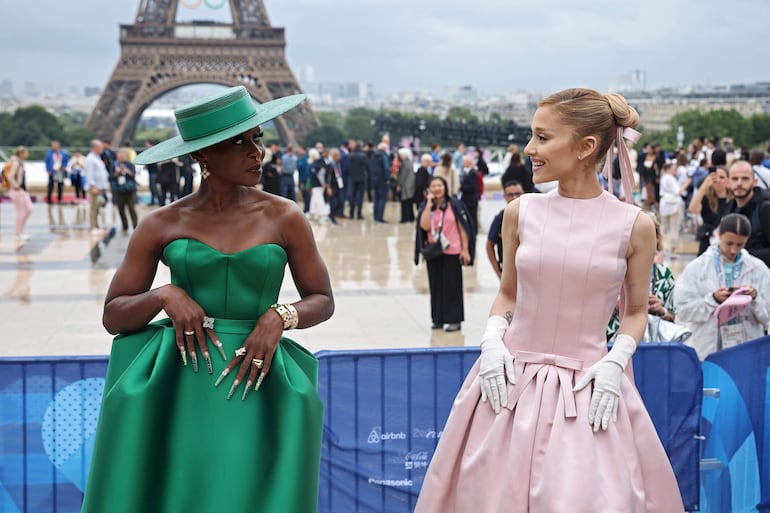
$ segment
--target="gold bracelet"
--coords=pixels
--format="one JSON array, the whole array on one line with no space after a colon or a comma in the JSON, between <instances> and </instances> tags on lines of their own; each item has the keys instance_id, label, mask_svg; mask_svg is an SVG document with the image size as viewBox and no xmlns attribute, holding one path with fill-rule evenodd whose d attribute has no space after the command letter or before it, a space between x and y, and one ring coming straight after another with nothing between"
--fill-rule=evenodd
<instances>
[{"instance_id":1,"label":"gold bracelet","mask_svg":"<svg viewBox=\"0 0 770 513\"><path fill-rule=\"evenodd\" d=\"M295 329L298 325L299 321L298 314L295 307L291 304L273 304L270 308L274 310L280 316L283 321L283 329L286 330Z\"/></svg>"}]
</instances>

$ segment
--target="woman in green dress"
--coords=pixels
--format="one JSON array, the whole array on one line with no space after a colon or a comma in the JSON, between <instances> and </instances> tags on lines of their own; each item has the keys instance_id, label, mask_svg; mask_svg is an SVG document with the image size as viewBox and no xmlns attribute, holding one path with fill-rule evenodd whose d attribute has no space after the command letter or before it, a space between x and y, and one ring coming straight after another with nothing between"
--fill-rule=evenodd
<instances>
[{"instance_id":1,"label":"woman in green dress","mask_svg":"<svg viewBox=\"0 0 770 513\"><path fill-rule=\"evenodd\" d=\"M124 258L113 279L105 301L103 324L110 333L118 334L113 344L82 512L234 513L288 511L295 513L316 512L323 412L317 392L317 362L313 355L283 335L283 330L310 327L328 319L335 310L329 278L308 222L295 203L257 189L265 150L259 126L300 104L305 97L299 94L255 106L245 87L236 87L197 101L175 111L180 136L151 147L135 160L142 165L190 153L202 167L200 190L144 217L132 236ZM276 304L287 263L301 299L293 304ZM171 284L152 288L159 261L171 269ZM168 317L152 322L160 313Z\"/></svg>"}]
</instances>

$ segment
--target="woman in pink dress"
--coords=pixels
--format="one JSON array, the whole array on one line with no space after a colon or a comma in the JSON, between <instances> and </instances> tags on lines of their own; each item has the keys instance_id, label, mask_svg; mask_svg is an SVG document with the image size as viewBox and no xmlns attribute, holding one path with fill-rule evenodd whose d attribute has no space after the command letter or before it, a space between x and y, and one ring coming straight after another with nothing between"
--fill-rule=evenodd
<instances>
[{"instance_id":1,"label":"woman in pink dress","mask_svg":"<svg viewBox=\"0 0 770 513\"><path fill-rule=\"evenodd\" d=\"M525 150L532 160L535 183L558 181L559 187L547 194L529 194L511 202L505 209L503 225L504 254L515 256L504 261L500 288L491 308L479 358L459 392L424 481L415 513L680 513L684 511L675 476L640 397L631 380L629 362L646 327L649 277L656 245L654 223L635 206L620 201L602 189L597 178L598 167L617 143L627 191L630 187L631 168L623 137L637 139L638 113L618 94L603 95L588 89L569 89L542 99L532 121L532 138ZM611 352L607 350L604 331L622 288L625 301L619 334Z\"/></svg>"}]
</instances>

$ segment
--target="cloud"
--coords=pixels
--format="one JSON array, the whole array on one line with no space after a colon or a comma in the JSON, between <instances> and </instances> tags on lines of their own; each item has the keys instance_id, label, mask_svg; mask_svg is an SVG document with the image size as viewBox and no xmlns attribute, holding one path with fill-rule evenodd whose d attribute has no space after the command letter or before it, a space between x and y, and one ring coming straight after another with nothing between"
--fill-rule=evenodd
<instances>
[{"instance_id":1,"label":"cloud","mask_svg":"<svg viewBox=\"0 0 770 513\"><path fill-rule=\"evenodd\" d=\"M436 90L448 83L469 84L485 92L504 92L522 88L546 91L577 84L605 89L620 75L635 69L646 70L649 86L757 81L768 79L756 57L770 53L770 42L765 25L770 16L770 0L698 0L543 0L538 3L509 0L440 1L430 0L264 0L273 25L286 28L288 62L294 67L313 65L317 79L327 81L363 81L372 83L379 92L421 89ZM119 57L119 23L133 23L140 0L38 0L34 2L0 0L0 44L5 51L0 77L45 82L50 75L59 76L65 84L104 85ZM203 18L222 16L224 11L200 11Z\"/></svg>"}]
</instances>

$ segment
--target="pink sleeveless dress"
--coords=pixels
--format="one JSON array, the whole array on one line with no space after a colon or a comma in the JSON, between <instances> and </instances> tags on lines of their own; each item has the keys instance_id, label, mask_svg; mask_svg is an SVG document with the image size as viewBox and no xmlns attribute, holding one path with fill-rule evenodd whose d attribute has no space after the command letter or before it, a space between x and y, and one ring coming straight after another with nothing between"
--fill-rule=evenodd
<instances>
[{"instance_id":1,"label":"pink sleeveless dress","mask_svg":"<svg viewBox=\"0 0 770 513\"><path fill-rule=\"evenodd\" d=\"M519 220L520 245L516 257L518 283L516 311L503 340L513 355L517 385L508 385L508 407L496 416L488 403L481 403L477 361L457 396L423 484L414 513L682 513L684 508L672 468L634 384L624 375L617 421L606 430L594 433L587 419L592 387L574 393L573 387L584 371L607 353L605 330L624 280L631 229L640 211L605 192L590 200L561 197L557 190L544 195L531 194L521 197Z\"/></svg>"}]
</instances>

